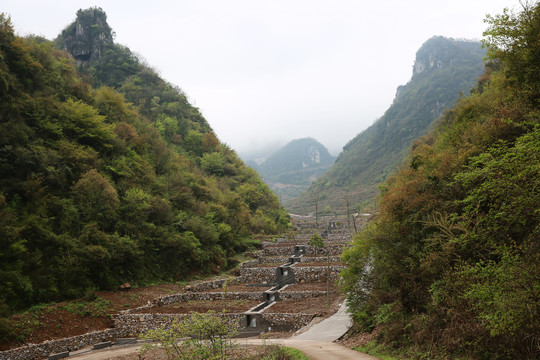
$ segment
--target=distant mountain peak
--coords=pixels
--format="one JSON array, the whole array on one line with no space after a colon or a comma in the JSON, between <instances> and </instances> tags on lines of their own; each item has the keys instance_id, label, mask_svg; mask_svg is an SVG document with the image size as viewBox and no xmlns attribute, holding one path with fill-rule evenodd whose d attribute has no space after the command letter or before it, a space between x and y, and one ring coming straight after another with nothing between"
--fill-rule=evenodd
<instances>
[{"instance_id":1,"label":"distant mountain peak","mask_svg":"<svg viewBox=\"0 0 540 360\"><path fill-rule=\"evenodd\" d=\"M83 10L81 9L77 11L77 18L73 23L63 30L59 38L60 45L66 51L70 53L79 62L96 60L101 56L105 48L113 44L114 33L107 22L107 15L100 7L94 7Z\"/></svg>"},{"instance_id":2,"label":"distant mountain peak","mask_svg":"<svg viewBox=\"0 0 540 360\"><path fill-rule=\"evenodd\" d=\"M282 200L287 200L295 196L306 189L312 182L329 168L333 163L335 159L328 151L326 147L316 140L312 138L302 138L293 140L270 155L257 169L273 190L279 193Z\"/></svg>"},{"instance_id":3,"label":"distant mountain peak","mask_svg":"<svg viewBox=\"0 0 540 360\"><path fill-rule=\"evenodd\" d=\"M297 198L285 203L289 211L295 213L307 213L311 211L312 197L316 194L321 197L321 207L343 212L347 203L342 199L348 199L358 211L366 201L372 200L377 194L377 186L400 162L414 139L426 133L439 116L456 101L460 93L466 94L476 84L476 80L484 71L483 60L485 53L479 42L459 40L437 36L427 40L417 51L411 79L407 84L398 87L393 103L382 116L369 127L347 143L331 168L323 174L310 186L309 190Z\"/></svg>"},{"instance_id":4,"label":"distant mountain peak","mask_svg":"<svg viewBox=\"0 0 540 360\"><path fill-rule=\"evenodd\" d=\"M470 47L478 47L478 42L467 40L457 40L440 36L434 36L425 42L416 53L415 62L413 66L413 76L424 72L431 69L432 71L452 65L456 59L462 57L464 51L470 51Z\"/></svg>"}]
</instances>

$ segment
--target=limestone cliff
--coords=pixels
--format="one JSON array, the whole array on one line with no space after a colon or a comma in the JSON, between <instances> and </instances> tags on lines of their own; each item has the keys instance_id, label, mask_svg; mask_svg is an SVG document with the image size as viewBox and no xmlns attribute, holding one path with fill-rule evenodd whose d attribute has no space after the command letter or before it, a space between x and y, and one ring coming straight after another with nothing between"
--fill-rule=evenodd
<instances>
[{"instance_id":1,"label":"limestone cliff","mask_svg":"<svg viewBox=\"0 0 540 360\"><path fill-rule=\"evenodd\" d=\"M71 54L79 62L90 61L98 59L107 47L113 45L113 32L107 22L107 15L101 8L95 7L84 10L78 10L77 15L77 19L63 31L57 40L58 45Z\"/></svg>"},{"instance_id":2,"label":"limestone cliff","mask_svg":"<svg viewBox=\"0 0 540 360\"><path fill-rule=\"evenodd\" d=\"M407 84L398 87L394 101L385 114L364 131L351 140L344 148L332 167L311 185L308 192L285 204L290 212L300 214L312 211L312 196L319 195L321 208L327 207L333 211L346 211L347 200L359 211L375 197L378 191L377 186L400 163L414 139L426 133L439 116L456 101L460 93L466 94L476 84L476 80L483 72L483 59L485 52L478 42L457 40L436 36L425 42L417 52L411 79Z\"/></svg>"}]
</instances>

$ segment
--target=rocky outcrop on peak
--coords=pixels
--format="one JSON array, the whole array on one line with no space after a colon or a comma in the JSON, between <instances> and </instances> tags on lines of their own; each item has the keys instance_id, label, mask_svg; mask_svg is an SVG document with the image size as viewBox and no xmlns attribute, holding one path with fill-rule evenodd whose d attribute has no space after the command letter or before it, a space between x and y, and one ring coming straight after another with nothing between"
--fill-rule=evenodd
<instances>
[{"instance_id":1,"label":"rocky outcrop on peak","mask_svg":"<svg viewBox=\"0 0 540 360\"><path fill-rule=\"evenodd\" d=\"M66 51L70 53L79 62L92 61L97 59L103 54L106 47L113 44L113 32L107 21L107 15L101 8L96 7L78 11L76 20L64 30L58 38L57 43Z\"/></svg>"}]
</instances>

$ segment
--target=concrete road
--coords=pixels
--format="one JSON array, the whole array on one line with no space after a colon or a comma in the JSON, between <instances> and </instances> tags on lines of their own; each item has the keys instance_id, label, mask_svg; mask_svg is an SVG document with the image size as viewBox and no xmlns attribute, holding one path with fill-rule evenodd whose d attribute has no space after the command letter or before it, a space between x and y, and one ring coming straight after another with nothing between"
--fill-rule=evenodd
<instances>
[{"instance_id":1,"label":"concrete road","mask_svg":"<svg viewBox=\"0 0 540 360\"><path fill-rule=\"evenodd\" d=\"M239 344L279 344L297 349L301 351L311 360L377 360L378 358L356 351L347 348L335 343L326 341L306 340L299 340L296 338L291 338L289 339L269 339L265 340L255 339L248 339L243 341L239 341Z\"/></svg>"},{"instance_id":2,"label":"concrete road","mask_svg":"<svg viewBox=\"0 0 540 360\"><path fill-rule=\"evenodd\" d=\"M334 342L345 334L353 324L352 320L346 312L346 303L344 302L336 313L318 324L314 325L304 332L293 337L294 339L303 340L312 340Z\"/></svg>"}]
</instances>

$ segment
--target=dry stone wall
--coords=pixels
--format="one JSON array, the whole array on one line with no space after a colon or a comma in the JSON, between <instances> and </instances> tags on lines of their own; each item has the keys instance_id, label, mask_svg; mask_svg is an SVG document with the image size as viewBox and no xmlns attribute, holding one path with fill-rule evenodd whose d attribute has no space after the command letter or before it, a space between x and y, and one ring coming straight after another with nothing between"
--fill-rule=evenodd
<instances>
[{"instance_id":1,"label":"dry stone wall","mask_svg":"<svg viewBox=\"0 0 540 360\"><path fill-rule=\"evenodd\" d=\"M316 290L318 291L294 291L280 292L280 300L300 300L308 298L312 298L316 297L325 296L327 293L327 291L322 291Z\"/></svg>"},{"instance_id":2,"label":"dry stone wall","mask_svg":"<svg viewBox=\"0 0 540 360\"><path fill-rule=\"evenodd\" d=\"M279 331L296 331L303 327L307 325L312 321L316 314L303 314L281 313L262 313L262 318L266 321L269 328L268 330Z\"/></svg>"},{"instance_id":3,"label":"dry stone wall","mask_svg":"<svg viewBox=\"0 0 540 360\"><path fill-rule=\"evenodd\" d=\"M75 351L101 342L114 340L120 338L131 335L128 328L116 328L112 329L107 329L102 331L98 331L72 337L44 342L39 344L30 344L22 347L0 352L0 360L31 360L43 358L49 356L49 355L67 351Z\"/></svg>"},{"instance_id":4,"label":"dry stone wall","mask_svg":"<svg viewBox=\"0 0 540 360\"><path fill-rule=\"evenodd\" d=\"M319 267L293 267L294 274L295 278L298 283L322 282L327 280L327 274L330 274L329 280L333 282L337 281L339 276L340 271L346 267L342 266L331 266L328 268L325 266L321 266Z\"/></svg>"},{"instance_id":5,"label":"dry stone wall","mask_svg":"<svg viewBox=\"0 0 540 360\"><path fill-rule=\"evenodd\" d=\"M129 329L131 334L138 335L150 330L164 327L167 328L175 321L181 321L190 318L191 314L137 314L125 313L113 317L114 324L115 328ZM216 315L221 317L227 319L229 323L240 328L243 323L244 315L239 313L231 314L227 314L217 313Z\"/></svg>"},{"instance_id":6,"label":"dry stone wall","mask_svg":"<svg viewBox=\"0 0 540 360\"><path fill-rule=\"evenodd\" d=\"M257 284L273 283L276 278L276 267L270 267L262 268L244 268L240 269L240 277L242 282L259 283Z\"/></svg>"},{"instance_id":7,"label":"dry stone wall","mask_svg":"<svg viewBox=\"0 0 540 360\"><path fill-rule=\"evenodd\" d=\"M326 257L301 257L300 263L324 262L329 262L333 263L342 261L340 256L332 256L328 257L324 256Z\"/></svg>"},{"instance_id":8,"label":"dry stone wall","mask_svg":"<svg viewBox=\"0 0 540 360\"><path fill-rule=\"evenodd\" d=\"M241 278L237 277L232 278L224 279L219 279L208 281L192 284L185 287L186 291L202 292L212 290L222 289L222 288L226 281L228 284L235 285L241 284Z\"/></svg>"},{"instance_id":9,"label":"dry stone wall","mask_svg":"<svg viewBox=\"0 0 540 360\"><path fill-rule=\"evenodd\" d=\"M264 256L266 257L262 257L258 260L259 264L263 264L274 263L284 264L288 262L290 258L290 256Z\"/></svg>"}]
</instances>

